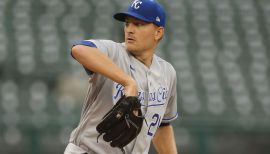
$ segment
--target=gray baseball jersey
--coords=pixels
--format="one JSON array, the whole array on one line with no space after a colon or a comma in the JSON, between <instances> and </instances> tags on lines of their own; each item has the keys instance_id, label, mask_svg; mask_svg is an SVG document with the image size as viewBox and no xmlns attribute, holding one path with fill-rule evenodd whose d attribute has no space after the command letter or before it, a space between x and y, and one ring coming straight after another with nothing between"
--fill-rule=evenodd
<instances>
[{"instance_id":1,"label":"gray baseball jersey","mask_svg":"<svg viewBox=\"0 0 270 154\"><path fill-rule=\"evenodd\" d=\"M167 123L177 118L177 108L176 77L176 73L172 65L159 57L154 55L150 68L147 67L133 56L126 50L125 43L118 43L108 40L85 40L78 43L84 45L98 48L126 73L132 76L136 81L138 85L138 95L141 101L143 114L145 114L146 120L139 135L129 144L123 149L127 152L125 153L144 154L148 153L152 137L153 137L157 129L161 123ZM65 151L66 154L74 153L74 154L86 152L92 154L92 153L105 154L118 154L122 153L120 149L111 147L107 142L103 141L102 137L97 141L98 132L96 131L96 127L103 117L113 106L122 95L124 95L124 87L121 85L97 73L94 73L86 69L86 70L89 75L89 88L83 107L80 122L76 129L73 130L70 137L70 142Z\"/></svg>"}]
</instances>

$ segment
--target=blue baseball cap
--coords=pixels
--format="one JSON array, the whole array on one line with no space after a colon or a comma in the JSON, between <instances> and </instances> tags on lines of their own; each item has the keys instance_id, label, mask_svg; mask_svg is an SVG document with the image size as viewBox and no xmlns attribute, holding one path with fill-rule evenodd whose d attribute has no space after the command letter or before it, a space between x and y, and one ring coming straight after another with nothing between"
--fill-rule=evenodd
<instances>
[{"instance_id":1,"label":"blue baseball cap","mask_svg":"<svg viewBox=\"0 0 270 154\"><path fill-rule=\"evenodd\" d=\"M142 20L146 22L154 23L155 25L165 27L166 19L166 15L164 10L162 6L155 0L134 0L130 5L128 8L127 12L124 12L116 13L114 16L115 19L120 21L125 22L126 17L129 16Z\"/></svg>"}]
</instances>

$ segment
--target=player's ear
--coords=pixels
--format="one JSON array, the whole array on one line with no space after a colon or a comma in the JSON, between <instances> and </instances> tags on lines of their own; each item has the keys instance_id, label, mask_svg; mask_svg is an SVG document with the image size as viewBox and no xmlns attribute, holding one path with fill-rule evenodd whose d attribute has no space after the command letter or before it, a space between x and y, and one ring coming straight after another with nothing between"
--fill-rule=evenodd
<instances>
[{"instance_id":1,"label":"player's ear","mask_svg":"<svg viewBox=\"0 0 270 154\"><path fill-rule=\"evenodd\" d=\"M155 33L155 40L157 41L161 40L164 34L164 27L157 27Z\"/></svg>"}]
</instances>

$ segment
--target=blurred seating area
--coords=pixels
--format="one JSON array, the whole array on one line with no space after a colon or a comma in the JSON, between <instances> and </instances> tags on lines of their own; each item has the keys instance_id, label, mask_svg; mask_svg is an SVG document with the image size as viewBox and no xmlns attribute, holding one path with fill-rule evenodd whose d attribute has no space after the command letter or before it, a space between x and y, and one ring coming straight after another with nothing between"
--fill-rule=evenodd
<instances>
[{"instance_id":1,"label":"blurred seating area","mask_svg":"<svg viewBox=\"0 0 270 154\"><path fill-rule=\"evenodd\" d=\"M270 133L270 0L158 0L165 6L167 13L166 35L163 39L156 53L173 64L177 72L178 80L178 104L179 118L174 122L176 138L180 153L195 154L237 154L241 153L250 154L270 153ZM81 108L87 88L88 78L81 65L70 57L70 48L76 40L95 38L123 41L123 24L116 21L112 18L113 13L126 7L131 2L124 0L26 0L0 0L0 138L0 154L35 154L62 153L68 141L69 135L79 121Z\"/></svg>"}]
</instances>

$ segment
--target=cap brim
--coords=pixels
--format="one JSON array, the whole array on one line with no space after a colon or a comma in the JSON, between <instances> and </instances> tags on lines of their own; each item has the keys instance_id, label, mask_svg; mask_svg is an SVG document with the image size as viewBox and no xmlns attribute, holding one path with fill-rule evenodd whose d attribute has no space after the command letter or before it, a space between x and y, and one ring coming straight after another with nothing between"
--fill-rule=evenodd
<instances>
[{"instance_id":1,"label":"cap brim","mask_svg":"<svg viewBox=\"0 0 270 154\"><path fill-rule=\"evenodd\" d=\"M116 20L120 21L125 22L126 17L129 16L136 18L140 20L142 20L146 22L151 22L153 21L149 20L142 16L138 14L129 12L123 12L119 13L114 14L114 16L113 16Z\"/></svg>"}]
</instances>

